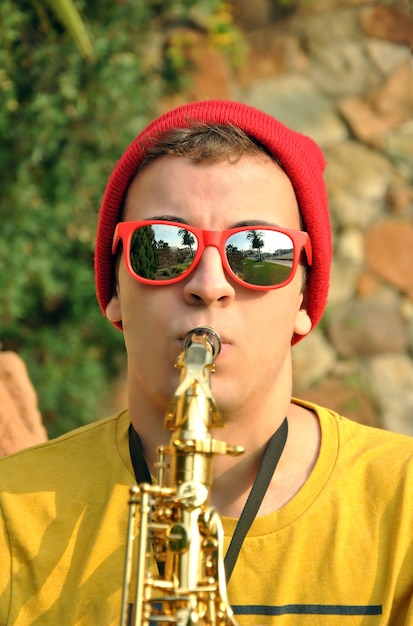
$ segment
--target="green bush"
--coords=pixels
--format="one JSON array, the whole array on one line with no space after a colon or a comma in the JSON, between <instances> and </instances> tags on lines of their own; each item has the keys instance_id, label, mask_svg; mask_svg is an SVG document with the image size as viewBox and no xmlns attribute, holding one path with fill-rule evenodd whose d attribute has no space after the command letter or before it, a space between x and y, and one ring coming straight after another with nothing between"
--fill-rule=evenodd
<instances>
[{"instance_id":1,"label":"green bush","mask_svg":"<svg viewBox=\"0 0 413 626\"><path fill-rule=\"evenodd\" d=\"M94 0L75 2L86 24L94 52L93 61L85 59L73 40L44 3L21 0L3 0L0 7L0 265L0 342L3 350L15 350L25 361L38 395L40 408L51 437L96 418L96 406L102 405L109 382L116 374L123 359L122 335L104 319L96 303L93 276L93 252L97 213L108 175L125 146L158 111L159 102L166 92L179 90L188 79L191 68L184 49L169 36L174 27L191 25L205 30L218 41L221 30L225 35L225 44L231 50L238 39L222 0L149 0L145 2Z\"/></svg>"}]
</instances>

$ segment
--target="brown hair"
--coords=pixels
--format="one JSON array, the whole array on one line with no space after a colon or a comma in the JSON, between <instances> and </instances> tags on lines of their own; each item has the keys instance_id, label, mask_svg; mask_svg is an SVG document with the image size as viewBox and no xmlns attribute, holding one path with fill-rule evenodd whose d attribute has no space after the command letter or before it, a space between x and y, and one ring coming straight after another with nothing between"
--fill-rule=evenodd
<instances>
[{"instance_id":1,"label":"brown hair","mask_svg":"<svg viewBox=\"0 0 413 626\"><path fill-rule=\"evenodd\" d=\"M235 163L244 155L267 156L280 165L279 161L262 145L253 138L249 136L241 129L233 125L213 124L194 122L189 127L172 129L157 139L155 144L151 143L143 146L145 154L137 172L138 173L156 159L166 155L185 157L195 163L216 163L224 161Z\"/></svg>"}]
</instances>

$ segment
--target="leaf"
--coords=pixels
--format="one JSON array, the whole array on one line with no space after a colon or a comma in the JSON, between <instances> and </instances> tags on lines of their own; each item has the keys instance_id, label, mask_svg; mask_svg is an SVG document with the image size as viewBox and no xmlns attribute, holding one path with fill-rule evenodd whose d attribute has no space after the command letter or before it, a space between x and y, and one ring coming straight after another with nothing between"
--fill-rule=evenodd
<instances>
[{"instance_id":1,"label":"leaf","mask_svg":"<svg viewBox=\"0 0 413 626\"><path fill-rule=\"evenodd\" d=\"M55 16L68 31L77 43L82 53L85 58L93 59L94 55L93 48L84 23L74 3L70 0L45 0L53 12Z\"/></svg>"}]
</instances>

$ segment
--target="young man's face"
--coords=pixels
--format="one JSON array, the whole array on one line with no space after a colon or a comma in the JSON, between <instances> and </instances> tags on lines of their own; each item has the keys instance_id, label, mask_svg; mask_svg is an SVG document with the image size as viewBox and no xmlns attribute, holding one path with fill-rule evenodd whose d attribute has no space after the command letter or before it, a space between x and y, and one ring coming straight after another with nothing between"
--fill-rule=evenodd
<instances>
[{"instance_id":1,"label":"young man's face","mask_svg":"<svg viewBox=\"0 0 413 626\"><path fill-rule=\"evenodd\" d=\"M222 336L222 351L217 360L215 373L212 378L212 390L221 411L236 411L236 405L253 406L258 393L269 394L291 377L290 366L291 340L293 333L306 334L312 326L303 305L302 268L298 269L293 281L283 288L267 291L258 291L239 285L224 271L218 250L214 247L207 247L196 269L186 278L176 284L155 286L139 283L128 274L122 256L118 272L117 292L108 305L107 314L111 321L122 321L128 357L129 383L137 399L141 397L159 409L165 410L178 381L179 373L173 368L176 358L182 348L182 340L186 333L197 325L210 325ZM164 156L153 162L134 179L127 193L123 221L150 219L183 220L193 226L211 230L222 230L244 222L266 222L273 225L300 230L300 218L294 191L286 174L268 157L245 156L236 163L194 164L182 157Z\"/></svg>"}]
</instances>

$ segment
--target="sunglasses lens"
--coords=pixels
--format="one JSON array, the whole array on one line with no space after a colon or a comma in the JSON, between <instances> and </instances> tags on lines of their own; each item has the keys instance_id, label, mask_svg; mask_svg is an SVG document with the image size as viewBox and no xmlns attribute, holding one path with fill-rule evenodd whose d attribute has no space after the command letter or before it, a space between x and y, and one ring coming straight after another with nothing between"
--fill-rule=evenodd
<instances>
[{"instance_id":1,"label":"sunglasses lens","mask_svg":"<svg viewBox=\"0 0 413 626\"><path fill-rule=\"evenodd\" d=\"M132 235L130 251L130 260L132 269L138 276L155 281L163 281L172 279L180 276L189 268L193 261L198 245L197 239L190 231L183 227L163 224L150 224L152 225L138 227Z\"/></svg>"},{"instance_id":2,"label":"sunglasses lens","mask_svg":"<svg viewBox=\"0 0 413 626\"><path fill-rule=\"evenodd\" d=\"M261 228L257 228L238 232L232 235L226 240L226 253L229 265L238 278L249 284L269 287L282 284L289 278L293 267L294 249L293 241L287 234Z\"/></svg>"}]
</instances>

